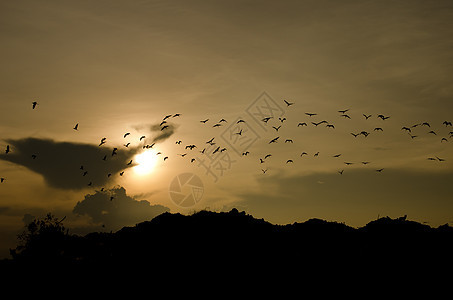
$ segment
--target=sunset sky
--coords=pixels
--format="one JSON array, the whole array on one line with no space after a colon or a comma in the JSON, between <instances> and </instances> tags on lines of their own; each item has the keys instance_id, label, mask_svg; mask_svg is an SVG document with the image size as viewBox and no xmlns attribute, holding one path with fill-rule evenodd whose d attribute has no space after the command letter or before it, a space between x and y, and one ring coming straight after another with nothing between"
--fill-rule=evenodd
<instances>
[{"instance_id":1,"label":"sunset sky","mask_svg":"<svg viewBox=\"0 0 453 300\"><path fill-rule=\"evenodd\" d=\"M0 257L6 257L26 222L50 212L65 219L65 224L74 233L117 230L151 218L165 211L187 213L203 209L226 211L234 207L273 223L286 224L315 217L359 227L380 216L398 217L407 214L409 219L435 226L453 222L453 127L447 122L453 122L453 6L452 1L357 1L137 1L46 1L0 1L0 178ZM174 192L176 180L189 181L203 190L184 185L180 195L194 194L197 203L178 205Z\"/></svg>"}]
</instances>

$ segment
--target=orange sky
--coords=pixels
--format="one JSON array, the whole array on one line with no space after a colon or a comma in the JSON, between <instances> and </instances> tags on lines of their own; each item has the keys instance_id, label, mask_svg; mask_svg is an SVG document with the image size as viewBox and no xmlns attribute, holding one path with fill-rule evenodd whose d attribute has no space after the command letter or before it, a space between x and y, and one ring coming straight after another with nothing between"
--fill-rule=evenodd
<instances>
[{"instance_id":1,"label":"orange sky","mask_svg":"<svg viewBox=\"0 0 453 300\"><path fill-rule=\"evenodd\" d=\"M362 226L379 215L395 217L407 214L408 218L436 226L453 221L453 203L450 190L453 174L452 127L444 125L443 121L453 121L452 57L453 5L447 1L326 1L229 1L17 1L0 3L0 138L0 174L5 180L0 186L0 231L3 256L15 243L15 236L29 218L42 216L49 211L66 218L67 226L79 232L94 230L114 230L150 217L164 209L174 212L190 213L198 209L227 210L236 207L275 223L289 223L315 217ZM196 205L181 207L175 204L169 192L171 182L181 173L196 174L205 188ZM151 173L139 176L127 163L157 138L162 134L153 147L158 158ZM111 156L104 167L101 155L110 151L118 147L118 156ZM182 114L167 120L170 128L161 131L159 126L165 115ZM208 157L217 147L228 148L212 161ZM312 125L325 119L336 128ZM349 108L350 120L337 111ZM266 125L259 115L274 116ZM362 131L370 132L368 137L350 135ZM79 162L88 169L86 177L79 168ZM107 137L107 144L98 146L102 137ZM391 117L385 120L378 118L379 113ZM205 143L214 137L215 147ZM7 145L11 145L11 153L4 154ZM228 122L212 127L223 118ZM190 150L184 147L192 144L198 147ZM186 186L182 193L190 193L190 187ZM288 107L283 99L295 103ZM411 128L412 139L404 127ZM305 112L319 114L310 118ZM267 153L273 155L260 163ZM39 103L33 111L32 101ZM278 135L278 142L269 144ZM296 126L305 121L308 126ZM372 115L367 121L363 114ZM243 136L236 135L242 128Z\"/></svg>"}]
</instances>

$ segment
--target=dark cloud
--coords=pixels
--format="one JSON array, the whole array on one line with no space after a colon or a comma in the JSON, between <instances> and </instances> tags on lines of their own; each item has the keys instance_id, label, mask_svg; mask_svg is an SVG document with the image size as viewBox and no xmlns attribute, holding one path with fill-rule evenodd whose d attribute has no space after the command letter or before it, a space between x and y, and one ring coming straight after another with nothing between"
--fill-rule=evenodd
<instances>
[{"instance_id":1,"label":"dark cloud","mask_svg":"<svg viewBox=\"0 0 453 300\"><path fill-rule=\"evenodd\" d=\"M10 139L5 141L10 145L11 152L7 154L3 153L0 154L0 159L24 166L30 170L43 176L47 184L53 187L67 189L79 189L86 188L91 181L93 187L104 185L115 176L108 177L107 174L114 175L130 166L126 165L138 150L133 148L128 149L120 148L116 151L117 154L112 156L113 148L105 146L67 142L59 142L49 139L25 138L16 140ZM87 172L84 177L82 173ZM102 159L106 156L106 160Z\"/></svg>"},{"instance_id":2,"label":"dark cloud","mask_svg":"<svg viewBox=\"0 0 453 300\"><path fill-rule=\"evenodd\" d=\"M85 196L85 199L77 203L72 212L77 215L86 215L90 217L95 224L103 224L107 229L115 230L125 226L130 226L143 221L152 219L156 216L170 210L166 207L161 205L151 205L149 201L145 200L136 200L126 194L126 190L122 187L118 187L113 189L107 190L102 192L98 191L94 194L89 194Z\"/></svg>"}]
</instances>

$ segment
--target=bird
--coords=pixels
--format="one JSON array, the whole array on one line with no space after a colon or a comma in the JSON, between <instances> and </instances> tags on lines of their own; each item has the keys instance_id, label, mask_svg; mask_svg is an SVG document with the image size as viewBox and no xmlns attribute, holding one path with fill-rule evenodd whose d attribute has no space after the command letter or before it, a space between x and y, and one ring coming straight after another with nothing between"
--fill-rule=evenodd
<instances>
[{"instance_id":1,"label":"bird","mask_svg":"<svg viewBox=\"0 0 453 300\"><path fill-rule=\"evenodd\" d=\"M377 118L382 118L380 119L385 120L391 117L389 116L385 116L381 114L377 116L379 117Z\"/></svg>"},{"instance_id":2,"label":"bird","mask_svg":"<svg viewBox=\"0 0 453 300\"><path fill-rule=\"evenodd\" d=\"M169 118L172 117L172 114L168 115L166 115L163 119L164 121Z\"/></svg>"},{"instance_id":3,"label":"bird","mask_svg":"<svg viewBox=\"0 0 453 300\"><path fill-rule=\"evenodd\" d=\"M111 175L113 174L109 173L107 175L108 178L112 176Z\"/></svg>"},{"instance_id":4,"label":"bird","mask_svg":"<svg viewBox=\"0 0 453 300\"><path fill-rule=\"evenodd\" d=\"M272 117L266 117L261 120L266 123L267 123Z\"/></svg>"},{"instance_id":5,"label":"bird","mask_svg":"<svg viewBox=\"0 0 453 300\"><path fill-rule=\"evenodd\" d=\"M218 123L217 123L212 126L214 127L219 127L223 125L219 123Z\"/></svg>"},{"instance_id":6,"label":"bird","mask_svg":"<svg viewBox=\"0 0 453 300\"><path fill-rule=\"evenodd\" d=\"M355 133L351 133L351 135L354 135L352 136L357 137L359 134L360 136L360 133L356 134Z\"/></svg>"},{"instance_id":7,"label":"bird","mask_svg":"<svg viewBox=\"0 0 453 300\"><path fill-rule=\"evenodd\" d=\"M209 119L204 119L206 120L202 120L199 122L204 123L205 123L209 121Z\"/></svg>"},{"instance_id":8,"label":"bird","mask_svg":"<svg viewBox=\"0 0 453 300\"><path fill-rule=\"evenodd\" d=\"M269 144L274 143L276 143L279 138L280 137L277 137L273 139L269 142Z\"/></svg>"},{"instance_id":9,"label":"bird","mask_svg":"<svg viewBox=\"0 0 453 300\"><path fill-rule=\"evenodd\" d=\"M279 117L280 122L282 123L287 119L285 117L281 118Z\"/></svg>"},{"instance_id":10,"label":"bird","mask_svg":"<svg viewBox=\"0 0 453 300\"><path fill-rule=\"evenodd\" d=\"M38 104L35 100L33 103L32 101L32 109L35 109Z\"/></svg>"},{"instance_id":11,"label":"bird","mask_svg":"<svg viewBox=\"0 0 453 300\"><path fill-rule=\"evenodd\" d=\"M147 137L143 135L143 136L140 137L139 141L141 141Z\"/></svg>"},{"instance_id":12,"label":"bird","mask_svg":"<svg viewBox=\"0 0 453 300\"><path fill-rule=\"evenodd\" d=\"M302 157L304 155L308 155L308 153L306 152L302 152L300 156Z\"/></svg>"},{"instance_id":13,"label":"bird","mask_svg":"<svg viewBox=\"0 0 453 300\"><path fill-rule=\"evenodd\" d=\"M163 158L164 161L168 159L168 156L167 156Z\"/></svg>"},{"instance_id":14,"label":"bird","mask_svg":"<svg viewBox=\"0 0 453 300\"><path fill-rule=\"evenodd\" d=\"M72 128L77 131L78 130L78 126L79 124L78 123Z\"/></svg>"},{"instance_id":15,"label":"bird","mask_svg":"<svg viewBox=\"0 0 453 300\"><path fill-rule=\"evenodd\" d=\"M347 166L354 164L351 162L344 162L344 164L349 165Z\"/></svg>"},{"instance_id":16,"label":"bird","mask_svg":"<svg viewBox=\"0 0 453 300\"><path fill-rule=\"evenodd\" d=\"M240 131L235 133L235 134L240 135L242 135L242 128Z\"/></svg>"},{"instance_id":17,"label":"bird","mask_svg":"<svg viewBox=\"0 0 453 300\"><path fill-rule=\"evenodd\" d=\"M343 114L340 116L348 119L352 119L351 118L350 116L346 114Z\"/></svg>"},{"instance_id":18,"label":"bird","mask_svg":"<svg viewBox=\"0 0 453 300\"><path fill-rule=\"evenodd\" d=\"M121 176L123 176L124 172L125 171L123 171L118 174Z\"/></svg>"},{"instance_id":19,"label":"bird","mask_svg":"<svg viewBox=\"0 0 453 300\"><path fill-rule=\"evenodd\" d=\"M317 122L310 122L317 127L319 125L323 123L324 122L320 122L316 123Z\"/></svg>"},{"instance_id":20,"label":"bird","mask_svg":"<svg viewBox=\"0 0 453 300\"><path fill-rule=\"evenodd\" d=\"M214 145L216 143L213 143L213 141L215 137L211 138L208 142L207 140L206 144Z\"/></svg>"},{"instance_id":21,"label":"bird","mask_svg":"<svg viewBox=\"0 0 453 300\"><path fill-rule=\"evenodd\" d=\"M92 182L90 181L88 184L88 186L92 186Z\"/></svg>"},{"instance_id":22,"label":"bird","mask_svg":"<svg viewBox=\"0 0 453 300\"><path fill-rule=\"evenodd\" d=\"M443 124L447 127L448 126L452 126L452 123L449 121L445 121L441 124Z\"/></svg>"},{"instance_id":23,"label":"bird","mask_svg":"<svg viewBox=\"0 0 453 300\"><path fill-rule=\"evenodd\" d=\"M112 156L116 155L117 154L116 151L119 150L115 147L116 148L113 148L112 152Z\"/></svg>"},{"instance_id":24,"label":"bird","mask_svg":"<svg viewBox=\"0 0 453 300\"><path fill-rule=\"evenodd\" d=\"M179 113L177 113L172 116L174 119L174 117L178 117L182 115Z\"/></svg>"},{"instance_id":25,"label":"bird","mask_svg":"<svg viewBox=\"0 0 453 300\"><path fill-rule=\"evenodd\" d=\"M318 157L319 155L319 151L315 153L314 156L314 157Z\"/></svg>"},{"instance_id":26,"label":"bird","mask_svg":"<svg viewBox=\"0 0 453 300\"><path fill-rule=\"evenodd\" d=\"M245 123L245 121L241 119L237 121L236 124L243 123Z\"/></svg>"},{"instance_id":27,"label":"bird","mask_svg":"<svg viewBox=\"0 0 453 300\"><path fill-rule=\"evenodd\" d=\"M104 156L102 160L106 161L107 157L107 155L104 155Z\"/></svg>"},{"instance_id":28,"label":"bird","mask_svg":"<svg viewBox=\"0 0 453 300\"><path fill-rule=\"evenodd\" d=\"M132 164L132 160L130 160L127 164L127 165L131 165Z\"/></svg>"},{"instance_id":29,"label":"bird","mask_svg":"<svg viewBox=\"0 0 453 300\"><path fill-rule=\"evenodd\" d=\"M181 144L182 142L183 141L179 140L174 143L176 144Z\"/></svg>"},{"instance_id":30,"label":"bird","mask_svg":"<svg viewBox=\"0 0 453 300\"><path fill-rule=\"evenodd\" d=\"M261 164L265 162L262 158L259 158Z\"/></svg>"},{"instance_id":31,"label":"bird","mask_svg":"<svg viewBox=\"0 0 453 300\"><path fill-rule=\"evenodd\" d=\"M273 126L271 127L274 129L278 132L278 131L281 127L281 125L277 127Z\"/></svg>"},{"instance_id":32,"label":"bird","mask_svg":"<svg viewBox=\"0 0 453 300\"><path fill-rule=\"evenodd\" d=\"M99 147L100 146L101 146L106 143L106 139L104 136L100 141Z\"/></svg>"},{"instance_id":33,"label":"bird","mask_svg":"<svg viewBox=\"0 0 453 300\"><path fill-rule=\"evenodd\" d=\"M431 130L432 131L427 132L431 134L437 135L436 132L435 132Z\"/></svg>"},{"instance_id":34,"label":"bird","mask_svg":"<svg viewBox=\"0 0 453 300\"><path fill-rule=\"evenodd\" d=\"M194 159L193 157L190 162L192 163L196 161L195 157Z\"/></svg>"},{"instance_id":35,"label":"bird","mask_svg":"<svg viewBox=\"0 0 453 300\"><path fill-rule=\"evenodd\" d=\"M326 126L327 128L331 128L335 129L335 126L332 124L327 124Z\"/></svg>"},{"instance_id":36,"label":"bird","mask_svg":"<svg viewBox=\"0 0 453 300\"><path fill-rule=\"evenodd\" d=\"M408 135L413 139L417 137L416 135L411 135L408 131Z\"/></svg>"},{"instance_id":37,"label":"bird","mask_svg":"<svg viewBox=\"0 0 453 300\"><path fill-rule=\"evenodd\" d=\"M344 109L346 110L339 110L338 112L342 114L344 114L348 111L350 110L348 109Z\"/></svg>"},{"instance_id":38,"label":"bird","mask_svg":"<svg viewBox=\"0 0 453 300\"><path fill-rule=\"evenodd\" d=\"M344 169L341 170L337 172L340 173L338 174L342 175L344 171Z\"/></svg>"},{"instance_id":39,"label":"bird","mask_svg":"<svg viewBox=\"0 0 453 300\"><path fill-rule=\"evenodd\" d=\"M288 107L294 104L293 102L288 102L287 100L283 100L284 102L287 106Z\"/></svg>"},{"instance_id":40,"label":"bird","mask_svg":"<svg viewBox=\"0 0 453 300\"><path fill-rule=\"evenodd\" d=\"M311 117L317 115L317 113L304 113L307 115Z\"/></svg>"},{"instance_id":41,"label":"bird","mask_svg":"<svg viewBox=\"0 0 453 300\"><path fill-rule=\"evenodd\" d=\"M220 149L220 146L219 146L213 151L212 155L213 154L217 153Z\"/></svg>"},{"instance_id":42,"label":"bird","mask_svg":"<svg viewBox=\"0 0 453 300\"><path fill-rule=\"evenodd\" d=\"M428 122L424 122L423 124L422 122L422 126L426 126L430 127L430 124Z\"/></svg>"},{"instance_id":43,"label":"bird","mask_svg":"<svg viewBox=\"0 0 453 300\"><path fill-rule=\"evenodd\" d=\"M10 151L10 147L8 144L6 147L5 153L8 154Z\"/></svg>"},{"instance_id":44,"label":"bird","mask_svg":"<svg viewBox=\"0 0 453 300\"><path fill-rule=\"evenodd\" d=\"M128 144L124 144L125 147L128 147L130 144L130 142L126 143Z\"/></svg>"},{"instance_id":45,"label":"bird","mask_svg":"<svg viewBox=\"0 0 453 300\"><path fill-rule=\"evenodd\" d=\"M268 154L263 158L266 159L272 156L271 154Z\"/></svg>"},{"instance_id":46,"label":"bird","mask_svg":"<svg viewBox=\"0 0 453 300\"><path fill-rule=\"evenodd\" d=\"M82 164L80 167L80 170L84 170L84 166Z\"/></svg>"},{"instance_id":47,"label":"bird","mask_svg":"<svg viewBox=\"0 0 453 300\"><path fill-rule=\"evenodd\" d=\"M366 137L370 134L366 131L361 131L360 134L365 136Z\"/></svg>"},{"instance_id":48,"label":"bird","mask_svg":"<svg viewBox=\"0 0 453 300\"><path fill-rule=\"evenodd\" d=\"M440 158L436 156L436 159L440 162L445 161L445 159L441 158Z\"/></svg>"},{"instance_id":49,"label":"bird","mask_svg":"<svg viewBox=\"0 0 453 300\"><path fill-rule=\"evenodd\" d=\"M223 117L218 123L225 122L227 122L227 119L226 121Z\"/></svg>"},{"instance_id":50,"label":"bird","mask_svg":"<svg viewBox=\"0 0 453 300\"><path fill-rule=\"evenodd\" d=\"M37 157L37 155L35 154L33 154L31 155L32 159L36 159Z\"/></svg>"},{"instance_id":51,"label":"bird","mask_svg":"<svg viewBox=\"0 0 453 300\"><path fill-rule=\"evenodd\" d=\"M289 159L285 162L288 163L293 163L293 160Z\"/></svg>"},{"instance_id":52,"label":"bird","mask_svg":"<svg viewBox=\"0 0 453 300\"><path fill-rule=\"evenodd\" d=\"M164 120L158 125L161 126L165 124L167 124L167 121Z\"/></svg>"},{"instance_id":53,"label":"bird","mask_svg":"<svg viewBox=\"0 0 453 300\"><path fill-rule=\"evenodd\" d=\"M381 172L385 169L382 168L380 169L376 169L376 172Z\"/></svg>"},{"instance_id":54,"label":"bird","mask_svg":"<svg viewBox=\"0 0 453 300\"><path fill-rule=\"evenodd\" d=\"M227 150L226 148L222 148L221 150L220 148L220 152L223 152Z\"/></svg>"},{"instance_id":55,"label":"bird","mask_svg":"<svg viewBox=\"0 0 453 300\"><path fill-rule=\"evenodd\" d=\"M304 122L299 122L297 126L299 127L300 126L306 126L308 125Z\"/></svg>"},{"instance_id":56,"label":"bird","mask_svg":"<svg viewBox=\"0 0 453 300\"><path fill-rule=\"evenodd\" d=\"M441 140L441 142L445 141L448 142L447 138L443 137Z\"/></svg>"},{"instance_id":57,"label":"bird","mask_svg":"<svg viewBox=\"0 0 453 300\"><path fill-rule=\"evenodd\" d=\"M364 165L366 165L370 163L371 162L365 161L360 162Z\"/></svg>"},{"instance_id":58,"label":"bird","mask_svg":"<svg viewBox=\"0 0 453 300\"><path fill-rule=\"evenodd\" d=\"M245 152L244 153L243 151L242 156L246 156L251 152L247 151Z\"/></svg>"},{"instance_id":59,"label":"bird","mask_svg":"<svg viewBox=\"0 0 453 300\"><path fill-rule=\"evenodd\" d=\"M293 143L293 140L291 139L287 139L286 138L285 143L289 143L287 142L292 143Z\"/></svg>"},{"instance_id":60,"label":"bird","mask_svg":"<svg viewBox=\"0 0 453 300\"><path fill-rule=\"evenodd\" d=\"M411 129L407 127L403 126L401 129L401 130L405 130L409 132L411 132Z\"/></svg>"},{"instance_id":61,"label":"bird","mask_svg":"<svg viewBox=\"0 0 453 300\"><path fill-rule=\"evenodd\" d=\"M371 114L369 115L363 114L363 115L367 121L372 115Z\"/></svg>"},{"instance_id":62,"label":"bird","mask_svg":"<svg viewBox=\"0 0 453 300\"><path fill-rule=\"evenodd\" d=\"M162 127L161 130L162 131L170 127L167 125L166 125Z\"/></svg>"},{"instance_id":63,"label":"bird","mask_svg":"<svg viewBox=\"0 0 453 300\"><path fill-rule=\"evenodd\" d=\"M3 183L6 179L2 177L0 179L0 183Z\"/></svg>"},{"instance_id":64,"label":"bird","mask_svg":"<svg viewBox=\"0 0 453 300\"><path fill-rule=\"evenodd\" d=\"M86 176L88 173L88 171L84 171L82 176Z\"/></svg>"},{"instance_id":65,"label":"bird","mask_svg":"<svg viewBox=\"0 0 453 300\"><path fill-rule=\"evenodd\" d=\"M130 136L130 132L128 132L124 134L123 137L124 138L126 138L129 134Z\"/></svg>"},{"instance_id":66,"label":"bird","mask_svg":"<svg viewBox=\"0 0 453 300\"><path fill-rule=\"evenodd\" d=\"M267 171L267 169L261 169L264 175Z\"/></svg>"},{"instance_id":67,"label":"bird","mask_svg":"<svg viewBox=\"0 0 453 300\"><path fill-rule=\"evenodd\" d=\"M185 146L185 149L189 149L192 150L197 147L195 146L197 145L192 145L194 144Z\"/></svg>"},{"instance_id":68,"label":"bird","mask_svg":"<svg viewBox=\"0 0 453 300\"><path fill-rule=\"evenodd\" d=\"M335 158L337 158L341 156L341 154L337 154L332 156Z\"/></svg>"},{"instance_id":69,"label":"bird","mask_svg":"<svg viewBox=\"0 0 453 300\"><path fill-rule=\"evenodd\" d=\"M435 161L436 159L437 158L429 157L428 156L427 160Z\"/></svg>"},{"instance_id":70,"label":"bird","mask_svg":"<svg viewBox=\"0 0 453 300\"><path fill-rule=\"evenodd\" d=\"M380 127L376 127L375 126L374 131L382 131L384 130Z\"/></svg>"},{"instance_id":71,"label":"bird","mask_svg":"<svg viewBox=\"0 0 453 300\"><path fill-rule=\"evenodd\" d=\"M180 155L182 157L186 156L187 154L188 153L184 153L182 154L177 154Z\"/></svg>"},{"instance_id":72,"label":"bird","mask_svg":"<svg viewBox=\"0 0 453 300\"><path fill-rule=\"evenodd\" d=\"M114 197L115 196L111 196L110 199L110 201L113 201Z\"/></svg>"}]
</instances>

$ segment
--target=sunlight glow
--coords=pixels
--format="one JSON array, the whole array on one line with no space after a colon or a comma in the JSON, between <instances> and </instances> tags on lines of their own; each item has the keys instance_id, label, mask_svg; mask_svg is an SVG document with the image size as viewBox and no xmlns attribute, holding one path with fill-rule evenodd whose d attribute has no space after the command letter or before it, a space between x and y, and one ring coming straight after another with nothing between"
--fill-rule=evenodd
<instances>
[{"instance_id":1,"label":"sunlight glow","mask_svg":"<svg viewBox=\"0 0 453 300\"><path fill-rule=\"evenodd\" d=\"M149 149L137 155L136 155L134 160L137 165L133 168L136 174L140 175L144 175L148 174L152 172L157 162L158 156L154 150L153 149Z\"/></svg>"}]
</instances>

